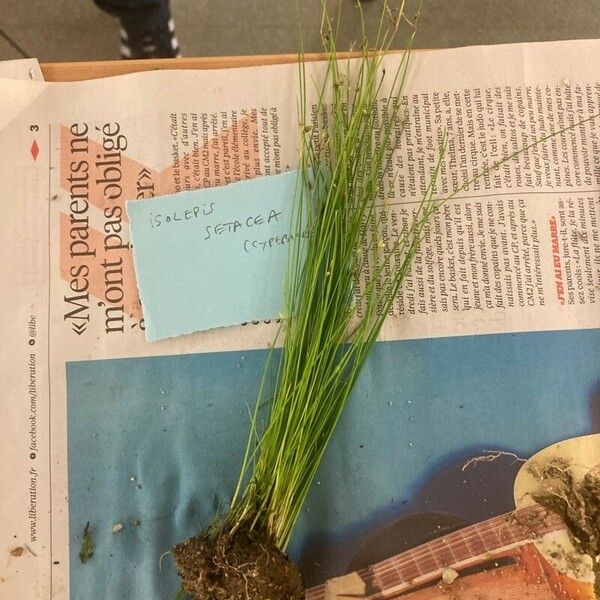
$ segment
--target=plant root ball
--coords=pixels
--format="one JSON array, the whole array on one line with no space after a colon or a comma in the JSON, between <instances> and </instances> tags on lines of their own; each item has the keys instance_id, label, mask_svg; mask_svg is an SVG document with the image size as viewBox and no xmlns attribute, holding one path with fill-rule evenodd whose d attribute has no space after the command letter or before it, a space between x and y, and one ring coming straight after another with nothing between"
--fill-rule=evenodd
<instances>
[{"instance_id":1,"label":"plant root ball","mask_svg":"<svg viewBox=\"0 0 600 600\"><path fill-rule=\"evenodd\" d=\"M300 600L304 597L304 588L301 576L295 564L275 546L268 536L252 531L239 530L232 535L222 534L215 539L204 536L194 537L172 548L177 571L183 583L186 592L195 600Z\"/></svg>"}]
</instances>

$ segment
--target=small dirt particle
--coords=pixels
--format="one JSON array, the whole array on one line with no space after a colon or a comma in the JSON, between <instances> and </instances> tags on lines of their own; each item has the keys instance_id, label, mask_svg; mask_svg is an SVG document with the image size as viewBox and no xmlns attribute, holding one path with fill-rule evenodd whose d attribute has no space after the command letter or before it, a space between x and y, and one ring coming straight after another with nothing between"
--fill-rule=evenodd
<instances>
[{"instance_id":1,"label":"small dirt particle","mask_svg":"<svg viewBox=\"0 0 600 600\"><path fill-rule=\"evenodd\" d=\"M90 560L94 554L95 547L91 535L90 528L90 524L91 523L87 522L84 528L82 535L82 541L81 548L79 554L80 561L84 564Z\"/></svg>"},{"instance_id":2,"label":"small dirt particle","mask_svg":"<svg viewBox=\"0 0 600 600\"><path fill-rule=\"evenodd\" d=\"M454 582L459 576L458 572L455 570L451 568L447 568L443 570L442 575L442 580L444 584L448 585Z\"/></svg>"},{"instance_id":3,"label":"small dirt particle","mask_svg":"<svg viewBox=\"0 0 600 600\"><path fill-rule=\"evenodd\" d=\"M124 527L123 523L118 522L113 525L112 530L113 533L117 533L121 532L124 528Z\"/></svg>"}]
</instances>

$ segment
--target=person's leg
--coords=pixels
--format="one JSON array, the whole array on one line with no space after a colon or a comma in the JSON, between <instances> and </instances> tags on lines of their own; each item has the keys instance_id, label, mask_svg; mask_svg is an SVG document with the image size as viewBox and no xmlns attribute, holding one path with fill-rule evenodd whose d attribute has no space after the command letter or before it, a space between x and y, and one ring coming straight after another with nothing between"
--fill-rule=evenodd
<instances>
[{"instance_id":1,"label":"person's leg","mask_svg":"<svg viewBox=\"0 0 600 600\"><path fill-rule=\"evenodd\" d=\"M169 0L94 0L95 4L104 11L119 18L121 25L121 56L126 59L149 58L169 58L181 56L178 42L175 35Z\"/></svg>"}]
</instances>

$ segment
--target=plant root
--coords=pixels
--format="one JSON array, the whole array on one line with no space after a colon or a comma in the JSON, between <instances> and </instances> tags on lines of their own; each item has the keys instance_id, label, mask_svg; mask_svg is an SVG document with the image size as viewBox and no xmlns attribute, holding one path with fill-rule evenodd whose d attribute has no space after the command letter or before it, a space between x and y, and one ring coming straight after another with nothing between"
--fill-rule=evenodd
<instances>
[{"instance_id":1,"label":"plant root","mask_svg":"<svg viewBox=\"0 0 600 600\"><path fill-rule=\"evenodd\" d=\"M538 481L539 489L530 495L536 502L548 509L560 515L567 527L572 544L580 554L591 556L595 580L594 589L596 597L600 597L600 465L590 470L580 481L576 481L572 473L570 463L563 459L555 459L547 463L530 468L530 471Z\"/></svg>"},{"instance_id":2,"label":"plant root","mask_svg":"<svg viewBox=\"0 0 600 600\"><path fill-rule=\"evenodd\" d=\"M186 593L196 600L299 600L303 598L304 588L301 576L295 564L277 548L268 536L241 528L234 533L222 532L218 536L205 535L197 536L175 546L172 551L177 571L183 583Z\"/></svg>"}]
</instances>

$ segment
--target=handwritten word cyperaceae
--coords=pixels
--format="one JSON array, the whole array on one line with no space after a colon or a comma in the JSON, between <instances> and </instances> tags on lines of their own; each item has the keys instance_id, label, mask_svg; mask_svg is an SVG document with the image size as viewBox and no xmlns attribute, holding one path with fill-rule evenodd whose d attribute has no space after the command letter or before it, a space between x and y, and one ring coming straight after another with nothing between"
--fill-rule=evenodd
<instances>
[{"instance_id":1,"label":"handwritten word cyperaceae","mask_svg":"<svg viewBox=\"0 0 600 600\"><path fill-rule=\"evenodd\" d=\"M261 240L256 239L252 240L248 239L244 240L244 253L250 253L254 251L263 252L277 246L284 246L289 244L299 236L304 239L308 239L310 236L310 231L307 229L295 234L287 233L282 235L274 236Z\"/></svg>"}]
</instances>

